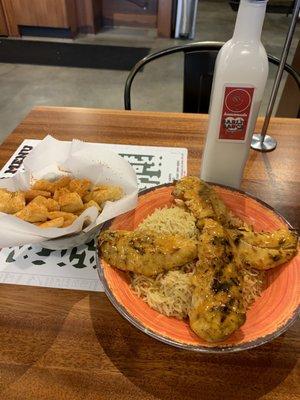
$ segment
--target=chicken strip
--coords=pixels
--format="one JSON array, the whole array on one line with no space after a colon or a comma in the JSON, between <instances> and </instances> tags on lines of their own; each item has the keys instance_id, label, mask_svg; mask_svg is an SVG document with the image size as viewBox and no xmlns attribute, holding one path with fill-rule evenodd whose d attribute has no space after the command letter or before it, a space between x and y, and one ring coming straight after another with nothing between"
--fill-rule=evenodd
<instances>
[{"instance_id":1,"label":"chicken strip","mask_svg":"<svg viewBox=\"0 0 300 400\"><path fill-rule=\"evenodd\" d=\"M216 220L226 228L231 238L237 247L237 251L242 265L261 270L266 270L277 266L292 259L297 251L297 247L298 239L296 234L286 229L282 229L269 233L258 233L254 232L252 227L244 222L233 214L226 206L212 187L198 178L190 176L191 177L185 177L178 181L173 191L173 195L183 201L187 207L197 220L197 226L201 229L207 217Z\"/></svg>"},{"instance_id":2,"label":"chicken strip","mask_svg":"<svg viewBox=\"0 0 300 400\"><path fill-rule=\"evenodd\" d=\"M177 182L172 193L174 197L183 201L187 207L197 220L197 227L202 228L204 218L210 218L214 219L223 225L231 228L244 226L245 224L242 220L235 216L226 206L211 186L198 178L194 176L186 176Z\"/></svg>"},{"instance_id":3,"label":"chicken strip","mask_svg":"<svg viewBox=\"0 0 300 400\"><path fill-rule=\"evenodd\" d=\"M215 214L211 202L206 199L202 196L203 192L200 196L201 188L201 181L197 177L191 176L186 176L178 181L175 186L172 193L174 197L183 201L187 207L198 221L200 221L205 218L214 218Z\"/></svg>"},{"instance_id":4,"label":"chicken strip","mask_svg":"<svg viewBox=\"0 0 300 400\"><path fill-rule=\"evenodd\" d=\"M240 240L247 242L247 243L261 248L280 249L289 250L297 248L298 238L296 232L283 228L277 230L272 232L255 232L252 230L242 228L233 230L229 229L228 232L235 242L235 244L239 244Z\"/></svg>"},{"instance_id":5,"label":"chicken strip","mask_svg":"<svg viewBox=\"0 0 300 400\"><path fill-rule=\"evenodd\" d=\"M199 260L196 267L196 272L193 278L193 283L195 287L192 298L192 303L189 315L191 328L198 336L209 342L215 342L224 340L236 330L245 322L246 316L243 304L242 291L242 278L239 267L239 261L235 253L235 249L228 236L225 229L216 221L212 219L205 219L203 222L203 228L199 237L198 252Z\"/></svg>"},{"instance_id":6,"label":"chicken strip","mask_svg":"<svg viewBox=\"0 0 300 400\"><path fill-rule=\"evenodd\" d=\"M267 270L273 268L286 262L293 258L297 252L298 242L298 238L295 233L286 229L282 229L272 232L260 232L258 233L242 229L238 229L236 230L227 230L230 236L236 246L239 257L242 264L247 267L251 267L260 270Z\"/></svg>"},{"instance_id":7,"label":"chicken strip","mask_svg":"<svg viewBox=\"0 0 300 400\"><path fill-rule=\"evenodd\" d=\"M160 273L183 265L193 260L197 257L197 241L178 235L160 235L151 231L110 231L108 230L101 233L99 238L100 252L105 261L121 270L134 272L148 276L154 276Z\"/></svg>"}]
</instances>

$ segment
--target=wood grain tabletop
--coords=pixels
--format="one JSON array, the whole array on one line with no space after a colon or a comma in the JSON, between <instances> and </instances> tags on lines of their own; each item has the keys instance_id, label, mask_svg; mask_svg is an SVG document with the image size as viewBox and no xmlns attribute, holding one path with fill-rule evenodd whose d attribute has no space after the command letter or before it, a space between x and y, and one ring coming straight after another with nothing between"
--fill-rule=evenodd
<instances>
[{"instance_id":1,"label":"wood grain tabletop","mask_svg":"<svg viewBox=\"0 0 300 400\"><path fill-rule=\"evenodd\" d=\"M205 355L176 349L159 342L138 331L120 316L110 304L104 293L89 292L2 284L0 288L0 400L66 400L126 399L165 400L272 399L295 400L300 398L299 371L299 321L280 337L258 348L234 354ZM41 139L48 133L61 140L69 140L76 138L91 142L115 143L183 147L188 148L188 174L199 174L208 116L191 114L161 113L71 108L37 107L29 114L0 147L1 168L25 138ZM244 176L242 189L268 203L278 211L296 228L300 229L300 120L290 119L272 119L269 133L279 141L276 151L263 154L251 150ZM263 125L259 119L257 129Z\"/></svg>"}]
</instances>

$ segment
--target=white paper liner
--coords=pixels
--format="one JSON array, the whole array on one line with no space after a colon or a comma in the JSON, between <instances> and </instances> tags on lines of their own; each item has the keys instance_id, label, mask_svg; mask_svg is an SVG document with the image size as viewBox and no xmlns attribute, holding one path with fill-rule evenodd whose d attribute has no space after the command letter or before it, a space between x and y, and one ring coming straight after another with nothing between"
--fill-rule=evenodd
<instances>
[{"instance_id":1,"label":"white paper liner","mask_svg":"<svg viewBox=\"0 0 300 400\"><path fill-rule=\"evenodd\" d=\"M87 232L96 226L118 215L134 209L137 203L137 195L138 191L136 175L130 164L116 153L102 149L90 143L86 143L76 140L69 142L62 142L48 135L32 151L24 162L25 171L18 173L13 177L0 180L0 187L13 191L22 190L28 190L36 179L54 179L64 175L71 175L77 178L89 178L93 184L110 184L120 186L124 192L124 197L114 202L107 201L100 215L95 207L91 207L85 210L68 228L41 228L11 215L0 212L0 247L17 246L27 244L43 242L46 240L78 233L82 231Z\"/></svg>"}]
</instances>

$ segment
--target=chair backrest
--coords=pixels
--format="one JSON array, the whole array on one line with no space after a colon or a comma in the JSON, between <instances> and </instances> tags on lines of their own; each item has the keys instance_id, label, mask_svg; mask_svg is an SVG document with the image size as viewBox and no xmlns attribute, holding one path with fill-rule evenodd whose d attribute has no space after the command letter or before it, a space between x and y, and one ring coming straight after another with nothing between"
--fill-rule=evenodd
<instances>
[{"instance_id":1,"label":"chair backrest","mask_svg":"<svg viewBox=\"0 0 300 400\"><path fill-rule=\"evenodd\" d=\"M130 72L126 81L124 93L124 105L126 110L131 110L131 87L135 76L145 65L152 61L165 56L176 53L184 53L184 74L183 97L183 112L192 113L208 113L215 62L218 53L224 42L195 42L162 50L148 55L137 63ZM295 80L300 90L300 76L289 64L285 64L284 68ZM279 65L280 60L272 55L268 55L269 62L276 65Z\"/></svg>"}]
</instances>

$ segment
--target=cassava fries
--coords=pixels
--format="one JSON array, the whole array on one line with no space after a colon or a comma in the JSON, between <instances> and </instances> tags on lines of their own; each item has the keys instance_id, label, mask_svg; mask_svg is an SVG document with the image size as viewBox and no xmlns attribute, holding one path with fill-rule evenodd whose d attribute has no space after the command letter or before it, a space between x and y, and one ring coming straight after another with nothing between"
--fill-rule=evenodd
<instances>
[{"instance_id":1,"label":"cassava fries","mask_svg":"<svg viewBox=\"0 0 300 400\"><path fill-rule=\"evenodd\" d=\"M91 181L87 179L72 179L69 184L69 188L71 192L75 192L77 193L82 197L87 194L91 186Z\"/></svg>"},{"instance_id":2,"label":"cassava fries","mask_svg":"<svg viewBox=\"0 0 300 400\"><path fill-rule=\"evenodd\" d=\"M106 201L115 201L121 198L123 194L123 190L119 187L110 185L103 185L93 186L92 182L86 178L81 179L68 176L63 176L56 180L50 181L45 179L37 180L29 190L13 192L0 188L0 212L14 215L19 218L42 228L57 227L57 228L70 226L86 209L95 206L100 214Z\"/></svg>"},{"instance_id":3,"label":"cassava fries","mask_svg":"<svg viewBox=\"0 0 300 400\"><path fill-rule=\"evenodd\" d=\"M59 197L65 194L70 193L70 190L68 188L64 187L62 188L60 188L56 189L53 195L53 199L56 201L58 201Z\"/></svg>"},{"instance_id":4,"label":"cassava fries","mask_svg":"<svg viewBox=\"0 0 300 400\"><path fill-rule=\"evenodd\" d=\"M81 198L78 193L74 192L72 193L67 193L62 195L58 198L58 202L62 211L69 212L73 213L79 210L83 207L83 203Z\"/></svg>"},{"instance_id":5,"label":"cassava fries","mask_svg":"<svg viewBox=\"0 0 300 400\"><path fill-rule=\"evenodd\" d=\"M64 223L64 218L62 217L58 217L60 218L53 219L45 222L39 225L40 228L51 228L55 227L58 228L62 227Z\"/></svg>"},{"instance_id":6,"label":"cassava fries","mask_svg":"<svg viewBox=\"0 0 300 400\"><path fill-rule=\"evenodd\" d=\"M30 202L32 200L38 196L42 196L46 198L52 197L51 196L51 192L47 191L38 190L32 189L29 190L24 192L25 200Z\"/></svg>"},{"instance_id":7,"label":"cassava fries","mask_svg":"<svg viewBox=\"0 0 300 400\"><path fill-rule=\"evenodd\" d=\"M21 210L16 213L15 216L28 222L43 222L47 220L48 215L48 211L46 207L45 206L33 203L30 203Z\"/></svg>"},{"instance_id":8,"label":"cassava fries","mask_svg":"<svg viewBox=\"0 0 300 400\"><path fill-rule=\"evenodd\" d=\"M1 212L9 214L13 214L21 210L25 207L25 198L24 193L20 192L10 192L5 189L0 189L0 212Z\"/></svg>"},{"instance_id":9,"label":"cassava fries","mask_svg":"<svg viewBox=\"0 0 300 400\"><path fill-rule=\"evenodd\" d=\"M59 211L60 209L58 202L51 198L46 198L42 196L38 196L34 198L30 203L40 204L45 206L46 207L48 211Z\"/></svg>"}]
</instances>

